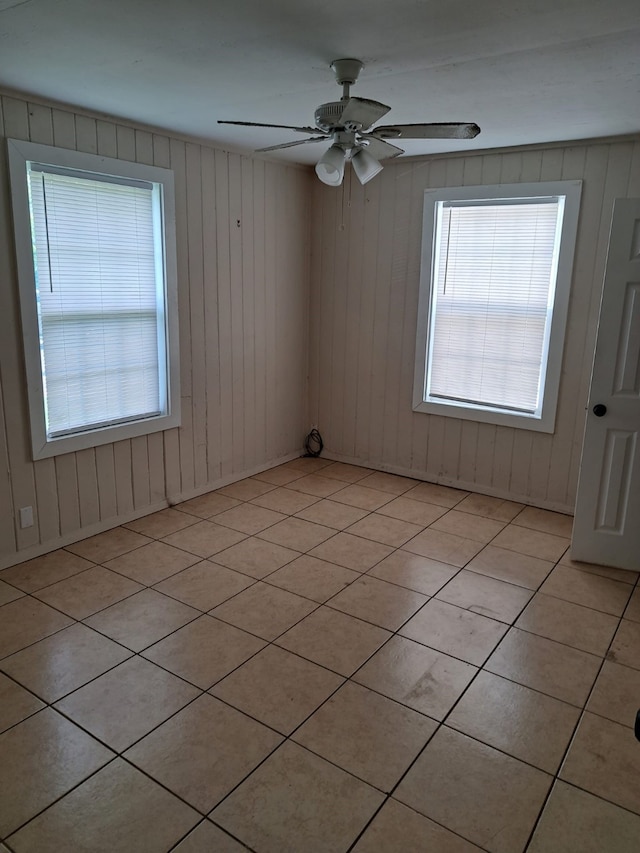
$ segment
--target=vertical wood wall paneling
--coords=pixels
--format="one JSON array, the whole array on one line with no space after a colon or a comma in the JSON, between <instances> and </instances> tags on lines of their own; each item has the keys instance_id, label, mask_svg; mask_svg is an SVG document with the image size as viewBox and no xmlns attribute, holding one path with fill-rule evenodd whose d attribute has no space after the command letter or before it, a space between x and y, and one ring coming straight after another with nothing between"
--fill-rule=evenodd
<instances>
[{"instance_id":1,"label":"vertical wood wall paneling","mask_svg":"<svg viewBox=\"0 0 640 853\"><path fill-rule=\"evenodd\" d=\"M267 414L266 404L267 394L267 372L266 361L267 331L265 322L266 312L266 270L263 261L266 249L265 229L266 215L266 199L265 195L266 179L266 165L263 161L255 160L251 162L253 173L253 185L252 198L247 200L249 204L252 200L252 279L254 283L254 321L253 325L254 357L253 365L254 381L254 401L248 401L254 410L252 447L254 460L267 458L266 430Z\"/></svg>"},{"instance_id":2,"label":"vertical wood wall paneling","mask_svg":"<svg viewBox=\"0 0 640 853\"><path fill-rule=\"evenodd\" d=\"M265 324L266 346L265 362L266 376L266 401L265 405L267 429L266 444L266 458L270 459L277 458L279 442L276 425L281 417L276 392L277 372L277 288L278 276L277 253L277 237L279 225L276 219L275 207L281 174L274 165L268 162L265 166L265 247L264 262L266 293L265 304Z\"/></svg>"},{"instance_id":3,"label":"vertical wood wall paneling","mask_svg":"<svg viewBox=\"0 0 640 853\"><path fill-rule=\"evenodd\" d=\"M234 426L232 401L233 397L233 361L231 315L231 273L229 177L229 154L216 150L215 155L216 181L216 214L218 307L218 352L220 376L220 397L225 403L220 412L221 424L220 458L222 476L228 476L233 469L233 456L232 447Z\"/></svg>"},{"instance_id":4,"label":"vertical wood wall paneling","mask_svg":"<svg viewBox=\"0 0 640 853\"><path fill-rule=\"evenodd\" d=\"M243 443L242 458L248 460L250 467L256 458L255 438L257 427L255 404L256 375L255 370L256 347L255 334L254 227L253 192L253 163L247 156L240 159L240 194L241 222L239 230L241 242L241 262L240 266L242 301L243 382L242 410L243 414Z\"/></svg>"},{"instance_id":5,"label":"vertical wood wall paneling","mask_svg":"<svg viewBox=\"0 0 640 853\"><path fill-rule=\"evenodd\" d=\"M353 336L358 345L356 387L355 399L357 418L356 422L354 456L368 456L370 433L370 414L372 382L371 378L373 349L374 351L373 335L375 312L375 291L378 225L380 206L380 181L373 180L363 187L364 197L362 265L361 273L359 317L361 332L359 336Z\"/></svg>"},{"instance_id":6,"label":"vertical wood wall paneling","mask_svg":"<svg viewBox=\"0 0 640 853\"><path fill-rule=\"evenodd\" d=\"M188 142L186 149L187 223L189 267L191 372L192 376L191 398L192 406L194 471L194 486L199 488L206 484L208 477L207 446L206 367L205 319L204 302L203 236L202 213L202 183L200 146Z\"/></svg>"},{"instance_id":7,"label":"vertical wood wall paneling","mask_svg":"<svg viewBox=\"0 0 640 853\"><path fill-rule=\"evenodd\" d=\"M2 360L0 374L3 385L4 409L8 457L10 469L14 513L12 520L15 530L15 541L18 549L36 545L40 540L35 483L32 461L23 351L21 339L21 326L17 288L8 286L10 282L16 282L15 248L10 224L12 220L6 147L4 143L0 152L0 201L2 208L0 219L5 225L0 236L0 280L6 283L0 290L0 322L2 326ZM29 120L27 103L6 96L3 100L3 113L4 133L7 137L28 140L29 136ZM34 513L34 525L23 530L19 528L18 516L19 508L32 505Z\"/></svg>"},{"instance_id":8,"label":"vertical wood wall paneling","mask_svg":"<svg viewBox=\"0 0 640 853\"><path fill-rule=\"evenodd\" d=\"M205 343L205 383L206 403L205 408L208 482L214 481L221 476L221 421L220 376L218 289L217 267L216 186L215 154L211 148L201 147L201 158L203 270L204 327Z\"/></svg>"},{"instance_id":9,"label":"vertical wood wall paneling","mask_svg":"<svg viewBox=\"0 0 640 853\"><path fill-rule=\"evenodd\" d=\"M333 344L327 359L327 365L331 365L330 375L332 380L330 395L331 402L328 423L330 441L334 441L342 448L345 393L345 365L347 326L347 307L348 291L347 270L350 236L350 221L348 203L350 182L353 176L352 169L347 169L341 187L329 189L335 194L336 214L333 222L335 247L335 283L332 321L333 327Z\"/></svg>"},{"instance_id":10,"label":"vertical wood wall paneling","mask_svg":"<svg viewBox=\"0 0 640 853\"><path fill-rule=\"evenodd\" d=\"M230 317L232 356L232 404L233 422L232 445L232 471L238 470L244 450L244 433L245 423L244 400L244 343L243 312L242 251L242 226L241 157L236 154L229 154L229 224L231 311Z\"/></svg>"},{"instance_id":11,"label":"vertical wood wall paneling","mask_svg":"<svg viewBox=\"0 0 640 853\"><path fill-rule=\"evenodd\" d=\"M76 470L80 515L80 526L85 527L97 523L100 519L100 508L95 450L90 448L76 452Z\"/></svg>"},{"instance_id":12,"label":"vertical wood wall paneling","mask_svg":"<svg viewBox=\"0 0 640 853\"><path fill-rule=\"evenodd\" d=\"M186 164L185 142L171 138L170 143L170 152L171 166L175 176L176 226L180 349L181 401L181 425L179 429L180 469L181 492L191 492L195 485L194 462L192 394L190 281L189 272L187 209Z\"/></svg>"}]
</instances>

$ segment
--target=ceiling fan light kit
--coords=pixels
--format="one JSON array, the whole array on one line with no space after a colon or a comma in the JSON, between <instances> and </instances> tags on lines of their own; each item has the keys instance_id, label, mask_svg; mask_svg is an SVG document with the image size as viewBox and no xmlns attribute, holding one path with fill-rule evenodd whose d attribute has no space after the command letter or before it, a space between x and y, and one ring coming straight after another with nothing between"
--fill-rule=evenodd
<instances>
[{"instance_id":1,"label":"ceiling fan light kit","mask_svg":"<svg viewBox=\"0 0 640 853\"><path fill-rule=\"evenodd\" d=\"M315 127L278 125L241 121L221 121L217 123L259 127L280 128L314 135L306 139L262 148L257 151L266 152L305 144L330 140L332 144L316 165L316 173L321 181L330 186L339 186L343 180L346 161L350 161L360 182L365 184L379 173L383 167L380 161L401 155L405 151L385 140L392 139L473 139L481 130L476 123L446 123L416 124L372 127L376 122L389 111L390 107L370 99L351 97L350 90L364 66L359 59L340 59L332 62L330 66L343 92L341 99L320 105L314 112Z\"/></svg>"}]
</instances>

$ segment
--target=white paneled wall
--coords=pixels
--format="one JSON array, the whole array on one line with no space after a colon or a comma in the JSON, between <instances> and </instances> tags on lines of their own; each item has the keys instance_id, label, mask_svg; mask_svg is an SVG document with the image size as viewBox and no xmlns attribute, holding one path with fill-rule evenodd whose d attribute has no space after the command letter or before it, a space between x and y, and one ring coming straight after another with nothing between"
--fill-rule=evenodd
<instances>
[{"instance_id":1,"label":"white paneled wall","mask_svg":"<svg viewBox=\"0 0 640 853\"><path fill-rule=\"evenodd\" d=\"M308 314L310 177L308 170L261 161L117 123L9 97L0 97L0 135L171 168L175 171L181 362L182 424L181 428L36 462L31 457L5 143L0 139L0 567L152 510L268 466L300 449L306 429L306 359ZM33 506L35 526L21 530L17 523L18 509Z\"/></svg>"},{"instance_id":2,"label":"white paneled wall","mask_svg":"<svg viewBox=\"0 0 640 853\"><path fill-rule=\"evenodd\" d=\"M378 177L362 188L349 171L339 191L314 183L311 286L310 419L320 427L329 456L569 512L574 508L585 412L613 202L615 197L640 196L640 143L626 142L573 145L389 163ZM583 191L572 290L565 343L557 420L554 435L412 412L412 392L421 244L423 190L434 187L561 180L583 179Z\"/></svg>"}]
</instances>

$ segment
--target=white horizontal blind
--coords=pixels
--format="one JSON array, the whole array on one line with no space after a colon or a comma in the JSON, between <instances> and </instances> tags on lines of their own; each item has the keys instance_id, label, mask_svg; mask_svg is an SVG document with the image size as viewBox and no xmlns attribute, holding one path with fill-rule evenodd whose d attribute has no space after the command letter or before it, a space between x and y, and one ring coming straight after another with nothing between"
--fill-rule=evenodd
<instances>
[{"instance_id":1,"label":"white horizontal blind","mask_svg":"<svg viewBox=\"0 0 640 853\"><path fill-rule=\"evenodd\" d=\"M47 434L49 438L162 414L166 407L164 298L161 239L158 228L158 190L153 184L70 172L29 164L29 184Z\"/></svg>"},{"instance_id":2,"label":"white horizontal blind","mask_svg":"<svg viewBox=\"0 0 640 853\"><path fill-rule=\"evenodd\" d=\"M558 198L531 199L513 201L438 202L429 338L427 394L431 397L532 414L538 413L541 405L557 267L562 200Z\"/></svg>"}]
</instances>

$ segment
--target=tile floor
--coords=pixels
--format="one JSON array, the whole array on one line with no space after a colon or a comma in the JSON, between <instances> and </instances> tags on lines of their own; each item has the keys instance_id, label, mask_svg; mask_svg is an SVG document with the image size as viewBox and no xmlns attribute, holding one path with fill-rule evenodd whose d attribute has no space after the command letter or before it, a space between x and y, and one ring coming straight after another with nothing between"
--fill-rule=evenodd
<instances>
[{"instance_id":1,"label":"tile floor","mask_svg":"<svg viewBox=\"0 0 640 853\"><path fill-rule=\"evenodd\" d=\"M632 729L640 698L640 591L637 574L571 562L567 554L572 520L564 516L513 503L324 460L303 458L0 573L0 852L97 851L311 853L413 853L631 853L640 850L640 748Z\"/></svg>"}]
</instances>

